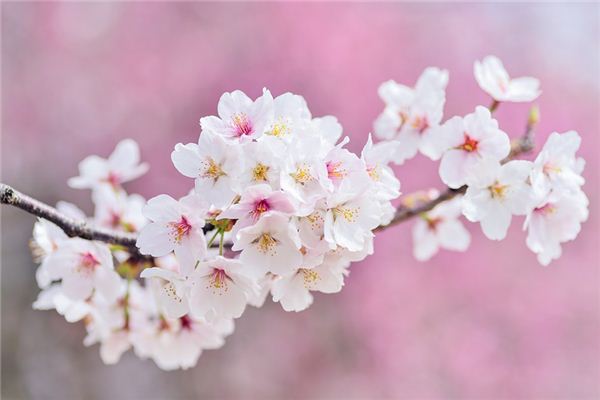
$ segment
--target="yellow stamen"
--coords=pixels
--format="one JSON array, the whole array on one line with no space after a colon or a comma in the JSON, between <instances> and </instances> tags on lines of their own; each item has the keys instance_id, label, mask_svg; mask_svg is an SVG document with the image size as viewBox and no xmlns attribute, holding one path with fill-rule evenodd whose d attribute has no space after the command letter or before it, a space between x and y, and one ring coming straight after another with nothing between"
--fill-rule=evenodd
<instances>
[{"instance_id":1,"label":"yellow stamen","mask_svg":"<svg viewBox=\"0 0 600 400\"><path fill-rule=\"evenodd\" d=\"M255 166L252 172L253 176L253 181L258 182L265 182L267 181L267 177L270 167L263 164L259 162Z\"/></svg>"}]
</instances>

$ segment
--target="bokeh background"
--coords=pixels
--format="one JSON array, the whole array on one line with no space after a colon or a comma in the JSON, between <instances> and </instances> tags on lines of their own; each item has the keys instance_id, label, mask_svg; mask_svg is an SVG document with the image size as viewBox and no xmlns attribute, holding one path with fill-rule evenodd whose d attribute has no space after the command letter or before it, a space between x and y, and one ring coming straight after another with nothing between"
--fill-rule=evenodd
<instances>
[{"instance_id":1,"label":"bokeh background","mask_svg":"<svg viewBox=\"0 0 600 400\"><path fill-rule=\"evenodd\" d=\"M90 153L106 156L120 139L131 136L140 143L144 159L151 163L151 172L127 188L148 197L161 193L183 195L191 184L171 166L170 153L175 143L197 141L200 116L214 114L220 94L238 88L255 98L265 85L275 94L291 91L305 96L314 115L336 114L352 141L349 148L359 152L382 105L376 94L379 83L390 78L412 85L426 65L450 69L445 116L469 113L477 105L491 102L478 88L472 76L472 62L490 53L500 57L514 76L529 75L541 78L544 93L538 102L543 116L537 132L538 147L552 131L578 130L584 140L581 153L587 160L585 189L591 201L591 215L576 242L565 245L563 258L544 269L526 247L521 218L515 219L507 240L497 243L485 239L476 225L469 226L474 238L470 252L442 253L423 265L412 259L411 222L380 233L376 239L376 255L354 265L345 289L338 295L317 295L313 308L298 314L284 313L276 303L247 311L223 349L205 352L196 368L181 372L162 372L150 361L140 361L129 352L117 366L103 366L96 348L83 347L84 327L67 323L52 312L32 311L31 304L38 292L28 245L34 218L17 210L2 208L2 397L41 399L185 399L189 398L258 399L341 399L364 398L417 399L591 399L600 397L600 300L598 195L599 145L599 5L593 4L232 3L2 3L2 180L48 203L66 199L92 212L89 194L67 188L66 179L76 174L78 162ZM440 186L436 165L420 156L396 170L405 191ZM497 113L502 127L514 138L523 131L528 105L504 104Z\"/></svg>"}]
</instances>

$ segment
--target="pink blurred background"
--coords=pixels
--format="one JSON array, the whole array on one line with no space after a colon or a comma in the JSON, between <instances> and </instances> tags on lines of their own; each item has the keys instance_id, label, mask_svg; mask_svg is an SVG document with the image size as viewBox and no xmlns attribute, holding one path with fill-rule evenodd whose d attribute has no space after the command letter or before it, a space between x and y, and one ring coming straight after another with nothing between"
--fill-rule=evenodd
<instances>
[{"instance_id":1,"label":"pink blurred background","mask_svg":"<svg viewBox=\"0 0 600 400\"><path fill-rule=\"evenodd\" d=\"M583 139L582 154L587 160L585 189L590 199L592 213L577 241L564 246L564 257L545 269L525 246L520 217L514 221L508 239L497 244L484 238L478 226L470 224L474 242L467 253L442 253L423 265L412 259L411 222L380 233L376 239L376 255L354 265L345 289L338 295L317 295L314 306L301 314L284 313L276 303L247 311L223 349L204 353L196 369L168 373L128 353L117 366L103 366L96 348L83 347L84 327L67 324L55 313L33 311L30 307L38 292L28 245L34 218L16 210L3 208L2 269L2 398L62 399L305 398L366 398L589 399L600 398L600 300L598 195L600 66L598 5L520 4L283 3L105 3L2 3L2 181L52 204L63 198L92 211L88 193L68 189L65 179L76 174L78 162L90 153L106 156L120 139L131 136L141 144L143 158L151 163L151 172L128 188L148 197L161 193L182 195L192 184L173 169L169 156L174 143L197 141L199 117L215 113L220 93L240 88L255 98L266 85L275 95L288 91L304 95L314 115L336 114L352 141L349 147L358 152L383 105L375 93L380 82L391 78L412 85L425 66L439 66L451 71L445 117L471 112L477 104L490 104L472 77L472 62L490 53L499 56L514 76L529 75L542 79L541 122L537 131L538 147L552 131L578 130ZM420 157L396 170L406 192L440 185L436 165ZM504 130L514 137L523 131L528 105L504 104L496 113Z\"/></svg>"}]
</instances>

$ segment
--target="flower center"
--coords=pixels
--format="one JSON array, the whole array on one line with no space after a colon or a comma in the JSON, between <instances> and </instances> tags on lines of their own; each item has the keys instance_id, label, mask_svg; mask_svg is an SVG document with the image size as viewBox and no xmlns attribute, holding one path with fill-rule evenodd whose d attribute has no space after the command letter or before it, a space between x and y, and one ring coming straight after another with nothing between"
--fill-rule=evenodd
<instances>
[{"instance_id":1,"label":"flower center","mask_svg":"<svg viewBox=\"0 0 600 400\"><path fill-rule=\"evenodd\" d=\"M113 210L111 210L110 213L109 221L109 225L113 228L118 228L121 224L121 215Z\"/></svg>"},{"instance_id":2,"label":"flower center","mask_svg":"<svg viewBox=\"0 0 600 400\"><path fill-rule=\"evenodd\" d=\"M257 201L254 205L252 212L251 210L252 217L253 217L255 221L259 219L262 214L270 210L270 205L266 199L264 199Z\"/></svg>"},{"instance_id":3,"label":"flower center","mask_svg":"<svg viewBox=\"0 0 600 400\"><path fill-rule=\"evenodd\" d=\"M280 118L277 122L274 123L273 127L269 133L270 134L277 137L281 137L286 135L290 133L290 130L286 123Z\"/></svg>"},{"instance_id":4,"label":"flower center","mask_svg":"<svg viewBox=\"0 0 600 400\"><path fill-rule=\"evenodd\" d=\"M508 185L503 185L496 181L493 185L488 188L491 194L492 198L494 198L499 199L504 197L508 188Z\"/></svg>"},{"instance_id":5,"label":"flower center","mask_svg":"<svg viewBox=\"0 0 600 400\"><path fill-rule=\"evenodd\" d=\"M458 148L468 152L473 152L477 150L478 148L478 141L472 138L465 132L464 135L464 143Z\"/></svg>"},{"instance_id":6,"label":"flower center","mask_svg":"<svg viewBox=\"0 0 600 400\"><path fill-rule=\"evenodd\" d=\"M192 225L189 222L185 216L181 216L181 219L177 222L169 222L168 224L171 229L170 235L175 243L180 244L182 240L185 236L189 235L192 229Z\"/></svg>"},{"instance_id":7,"label":"flower center","mask_svg":"<svg viewBox=\"0 0 600 400\"><path fill-rule=\"evenodd\" d=\"M260 251L265 254L268 253L272 253L278 242L273 236L268 233L264 233L254 242L257 244L259 251Z\"/></svg>"},{"instance_id":8,"label":"flower center","mask_svg":"<svg viewBox=\"0 0 600 400\"><path fill-rule=\"evenodd\" d=\"M346 170L342 168L343 163L341 162L336 162L330 161L326 163L326 165L328 173L328 177L333 180L340 180L344 178L347 174Z\"/></svg>"},{"instance_id":9,"label":"flower center","mask_svg":"<svg viewBox=\"0 0 600 400\"><path fill-rule=\"evenodd\" d=\"M332 209L334 218L335 219L340 216L342 217L348 222L352 223L356 221L356 217L358 214L359 209L357 208L351 208L342 206L338 206Z\"/></svg>"},{"instance_id":10,"label":"flower center","mask_svg":"<svg viewBox=\"0 0 600 400\"><path fill-rule=\"evenodd\" d=\"M422 134L425 130L429 128L428 120L427 120L426 116L416 116L413 121L412 124L412 128L416 130L420 133Z\"/></svg>"},{"instance_id":11,"label":"flower center","mask_svg":"<svg viewBox=\"0 0 600 400\"><path fill-rule=\"evenodd\" d=\"M301 165L303 166L298 166L296 172L290 174L291 177L298 183L302 185L304 185L309 182L312 178L309 167L305 165Z\"/></svg>"},{"instance_id":12,"label":"flower center","mask_svg":"<svg viewBox=\"0 0 600 400\"><path fill-rule=\"evenodd\" d=\"M110 171L108 175L104 180L112 186L115 187L121 186L120 185L121 180L118 174L113 171Z\"/></svg>"},{"instance_id":13,"label":"flower center","mask_svg":"<svg viewBox=\"0 0 600 400\"><path fill-rule=\"evenodd\" d=\"M227 291L228 289L228 282L232 280L226 273L223 269L218 268L214 268L212 273L209 279L209 287L215 289Z\"/></svg>"},{"instance_id":14,"label":"flower center","mask_svg":"<svg viewBox=\"0 0 600 400\"><path fill-rule=\"evenodd\" d=\"M242 136L249 135L253 133L253 127L251 122L247 115L243 113L237 113L232 116L232 123L234 130L235 135L239 137Z\"/></svg>"},{"instance_id":15,"label":"flower center","mask_svg":"<svg viewBox=\"0 0 600 400\"><path fill-rule=\"evenodd\" d=\"M375 165L367 165L367 172L370 177L372 180L377 182L380 181L381 178L380 177L378 165L377 164Z\"/></svg>"},{"instance_id":16,"label":"flower center","mask_svg":"<svg viewBox=\"0 0 600 400\"><path fill-rule=\"evenodd\" d=\"M267 175L269 171L270 167L263 164L259 162L255 166L252 172L254 182L261 182L259 181L266 182L267 180Z\"/></svg>"},{"instance_id":17,"label":"flower center","mask_svg":"<svg viewBox=\"0 0 600 400\"><path fill-rule=\"evenodd\" d=\"M320 278L319 274L315 271L310 269L300 268L298 273L301 273L303 276L303 282L306 289L309 289L314 288L317 282Z\"/></svg>"},{"instance_id":18,"label":"flower center","mask_svg":"<svg viewBox=\"0 0 600 400\"><path fill-rule=\"evenodd\" d=\"M86 252L81 254L80 263L80 267L87 270L93 270L96 266L100 265L100 263L94 255L90 252Z\"/></svg>"},{"instance_id":19,"label":"flower center","mask_svg":"<svg viewBox=\"0 0 600 400\"><path fill-rule=\"evenodd\" d=\"M425 217L425 220L427 224L429 230L434 231L436 231L438 226L443 220L443 218L439 217L432 218L428 217Z\"/></svg>"},{"instance_id":20,"label":"flower center","mask_svg":"<svg viewBox=\"0 0 600 400\"><path fill-rule=\"evenodd\" d=\"M180 317L181 330L191 330L192 328L192 321L190 317L186 315Z\"/></svg>"},{"instance_id":21,"label":"flower center","mask_svg":"<svg viewBox=\"0 0 600 400\"><path fill-rule=\"evenodd\" d=\"M222 169L220 165L215 162L210 156L203 162L204 170L201 177L213 179L216 182L221 176L225 176L226 174Z\"/></svg>"}]
</instances>

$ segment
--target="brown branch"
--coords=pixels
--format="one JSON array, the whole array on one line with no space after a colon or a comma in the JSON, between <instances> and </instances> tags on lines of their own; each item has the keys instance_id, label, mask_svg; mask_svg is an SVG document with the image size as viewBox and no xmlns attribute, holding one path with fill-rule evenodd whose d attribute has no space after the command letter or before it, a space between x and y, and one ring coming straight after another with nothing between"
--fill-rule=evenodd
<instances>
[{"instance_id":1,"label":"brown branch","mask_svg":"<svg viewBox=\"0 0 600 400\"><path fill-rule=\"evenodd\" d=\"M136 246L137 235L125 233L93 226L86 221L73 219L61 213L57 209L19 192L8 185L0 183L0 203L10 205L21 209L29 213L52 222L58 226L70 237L79 237L84 239L100 241L125 247L132 256L147 259L152 259L152 257L140 254ZM379 226L375 231L380 231L400 223L413 217L431 210L441 203L449 200L460 194L465 194L467 187L463 186L457 189L448 188L435 198L412 206L399 205L391 222L386 225ZM538 111L534 106L530 112L526 130L522 137L513 142L510 154L502 163L506 162L519 155L530 151L534 148L533 135L533 129L539 118ZM205 232L213 228L213 225L205 227Z\"/></svg>"},{"instance_id":2,"label":"brown branch","mask_svg":"<svg viewBox=\"0 0 600 400\"><path fill-rule=\"evenodd\" d=\"M460 194L464 194L468 187L465 185L456 189L448 188L435 198L431 200L421 203L415 206L407 206L399 205L393 218L389 224L377 227L374 231L380 231L402 222L420 214L430 211L441 203L450 200ZM537 107L533 107L530 112L525 132L522 137L516 140L511 143L511 150L506 159L502 160L503 164L522 154L532 151L534 147L534 139L533 141L534 130L533 130L539 119L539 112Z\"/></svg>"},{"instance_id":3,"label":"brown branch","mask_svg":"<svg viewBox=\"0 0 600 400\"><path fill-rule=\"evenodd\" d=\"M95 240L126 247L133 253L138 254L136 243L137 238L135 234L124 233L93 226L84 220L77 220L60 213L57 209L20 192L6 184L0 183L0 203L10 205L21 209L29 213L52 222L59 227L70 237L78 237L89 240Z\"/></svg>"}]
</instances>

